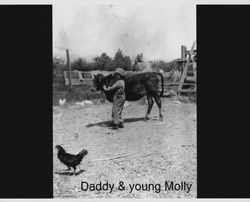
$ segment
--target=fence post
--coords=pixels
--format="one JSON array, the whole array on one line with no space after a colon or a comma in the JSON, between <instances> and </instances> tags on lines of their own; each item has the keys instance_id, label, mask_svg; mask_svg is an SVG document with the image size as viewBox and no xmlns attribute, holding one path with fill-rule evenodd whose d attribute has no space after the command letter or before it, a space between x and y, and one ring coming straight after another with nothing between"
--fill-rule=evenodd
<instances>
[{"instance_id":1,"label":"fence post","mask_svg":"<svg viewBox=\"0 0 250 202\"><path fill-rule=\"evenodd\" d=\"M70 50L66 49L67 60L68 74L69 84L69 88L70 94L72 92L72 88L71 77L71 73L70 62L69 55L69 51Z\"/></svg>"},{"instance_id":2,"label":"fence post","mask_svg":"<svg viewBox=\"0 0 250 202\"><path fill-rule=\"evenodd\" d=\"M186 51L187 49L185 45L182 45L181 48L181 60L187 59L186 58ZM181 74L182 74L185 67L185 62L182 62L181 65Z\"/></svg>"}]
</instances>

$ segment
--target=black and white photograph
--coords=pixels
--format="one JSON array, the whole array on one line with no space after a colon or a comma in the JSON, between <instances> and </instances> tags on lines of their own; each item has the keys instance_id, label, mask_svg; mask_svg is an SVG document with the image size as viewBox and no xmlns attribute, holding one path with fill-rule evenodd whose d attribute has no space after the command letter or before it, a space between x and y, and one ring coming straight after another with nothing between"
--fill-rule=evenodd
<instances>
[{"instance_id":1,"label":"black and white photograph","mask_svg":"<svg viewBox=\"0 0 250 202\"><path fill-rule=\"evenodd\" d=\"M197 200L204 198L215 200L219 198L236 199L249 198L249 172L248 157L249 151L248 116L248 76L247 72L250 42L249 34L250 11L249 0L238 2L229 1L175 0L134 0L122 1L105 0L43 1L25 2L18 0L9 2L2 0L0 6L1 102L1 138L0 142L1 166L0 201L9 200L46 199L59 201L72 199L81 200L134 200L139 199L156 201L161 200Z\"/></svg>"},{"instance_id":2,"label":"black and white photograph","mask_svg":"<svg viewBox=\"0 0 250 202\"><path fill-rule=\"evenodd\" d=\"M53 190L54 198L197 198L197 161L196 98L197 60L196 37L196 5L183 1L167 1L161 4L145 3L125 4L73 4L59 3L53 5Z\"/></svg>"}]
</instances>

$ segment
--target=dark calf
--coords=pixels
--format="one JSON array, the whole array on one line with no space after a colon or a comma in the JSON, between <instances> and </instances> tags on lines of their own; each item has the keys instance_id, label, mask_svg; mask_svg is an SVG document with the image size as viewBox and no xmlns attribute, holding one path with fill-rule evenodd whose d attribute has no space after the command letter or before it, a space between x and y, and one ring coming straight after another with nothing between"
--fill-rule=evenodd
<instances>
[{"instance_id":1,"label":"dark calf","mask_svg":"<svg viewBox=\"0 0 250 202\"><path fill-rule=\"evenodd\" d=\"M145 117L146 121L149 117L152 108L155 101L159 109L159 118L162 122L163 119L161 102L160 95L161 97L164 91L164 83L162 74L155 72L144 72L146 73L142 73L127 75L125 77L125 88L126 100L129 101L136 101L140 99L146 95L147 96L148 104L148 109ZM96 75L95 75L93 80L96 90L100 90L104 92L108 101L111 102L113 101L113 97L115 92L108 92L103 89L103 85L111 85L117 80L116 75L117 74L111 74L107 76L106 77L100 74ZM160 83L161 81L161 89L159 89Z\"/></svg>"}]
</instances>

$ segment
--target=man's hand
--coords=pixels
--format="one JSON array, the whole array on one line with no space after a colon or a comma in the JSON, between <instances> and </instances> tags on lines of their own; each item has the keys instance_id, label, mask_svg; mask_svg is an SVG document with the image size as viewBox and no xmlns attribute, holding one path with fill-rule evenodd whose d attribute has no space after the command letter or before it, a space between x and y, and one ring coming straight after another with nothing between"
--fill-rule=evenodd
<instances>
[{"instance_id":1,"label":"man's hand","mask_svg":"<svg viewBox=\"0 0 250 202\"><path fill-rule=\"evenodd\" d=\"M103 84L103 88L106 92L108 89L105 84L104 86Z\"/></svg>"}]
</instances>

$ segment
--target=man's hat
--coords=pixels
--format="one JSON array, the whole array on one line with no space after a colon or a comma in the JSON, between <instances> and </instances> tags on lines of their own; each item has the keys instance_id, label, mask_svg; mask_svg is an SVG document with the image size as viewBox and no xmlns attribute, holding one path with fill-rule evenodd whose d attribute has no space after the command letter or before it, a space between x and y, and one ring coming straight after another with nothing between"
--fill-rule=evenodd
<instances>
[{"instance_id":1,"label":"man's hat","mask_svg":"<svg viewBox=\"0 0 250 202\"><path fill-rule=\"evenodd\" d=\"M125 76L125 71L121 68L117 68L114 73L119 73L120 75Z\"/></svg>"}]
</instances>

